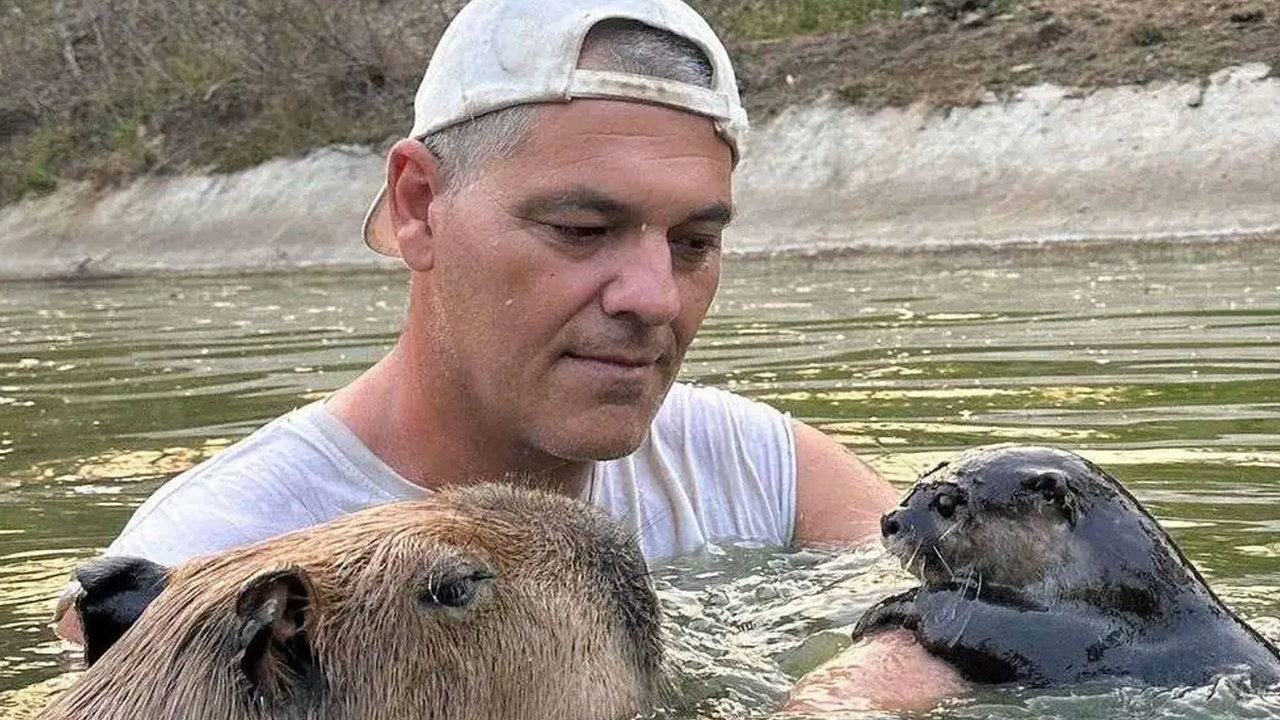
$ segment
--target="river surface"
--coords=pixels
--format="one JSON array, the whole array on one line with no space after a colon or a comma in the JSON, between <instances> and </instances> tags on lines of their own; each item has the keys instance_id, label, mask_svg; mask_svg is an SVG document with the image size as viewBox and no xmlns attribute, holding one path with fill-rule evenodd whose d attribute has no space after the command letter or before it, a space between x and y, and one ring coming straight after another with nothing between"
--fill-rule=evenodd
<instances>
[{"instance_id":1,"label":"river surface","mask_svg":"<svg viewBox=\"0 0 1280 720\"><path fill-rule=\"evenodd\" d=\"M1054 444L1077 450L1120 477L1157 516L1228 604L1272 640L1280 635L1280 240L1191 244L1065 245L1039 248L728 259L719 297L685 364L684 379L735 389L815 424L868 458L900 488L940 459L968 446L1005 441ZM0 284L0 718L22 718L75 675L78 657L53 640L45 625L54 595L73 566L103 548L147 495L166 479L266 422L347 382L389 348L401 320L405 278L396 273L352 272ZM679 718L757 718L778 707L795 678L847 645L847 629L870 603L910 582L877 548L845 553L722 549L655 568L655 578L670 618L671 653L681 673ZM931 717L1280 717L1280 700L1228 680L1212 687L1174 690L1106 688L1051 692L1000 691L955 700Z\"/></svg>"}]
</instances>

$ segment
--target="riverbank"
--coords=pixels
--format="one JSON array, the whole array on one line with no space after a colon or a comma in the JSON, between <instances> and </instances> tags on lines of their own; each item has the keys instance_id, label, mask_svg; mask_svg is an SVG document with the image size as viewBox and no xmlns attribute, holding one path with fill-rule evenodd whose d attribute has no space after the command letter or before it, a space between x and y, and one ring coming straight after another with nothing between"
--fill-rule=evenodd
<instances>
[{"instance_id":1,"label":"riverbank","mask_svg":"<svg viewBox=\"0 0 1280 720\"><path fill-rule=\"evenodd\" d=\"M731 253L805 252L866 247L909 250L960 245L1122 239L1167 239L1280 235L1280 123L1262 121L1280 116L1280 83L1263 64L1221 70L1204 82L1111 88L1088 93L1047 85L1024 89L1011 98L942 112L924 103L869 112L829 98L783 111L754 130L734 188L741 212L726 243ZM370 147L349 146L316 150L301 158L279 159L238 173L144 178L106 194L85 183L0 209L0 278L67 277L163 272L284 269L311 266L387 265L358 240L359 219L382 178L381 153Z\"/></svg>"},{"instance_id":2,"label":"riverbank","mask_svg":"<svg viewBox=\"0 0 1280 720\"><path fill-rule=\"evenodd\" d=\"M382 149L406 130L413 93L439 32L463 1L361 0L345 3L310 0L192 0L177 5L159 0L116 3L93 0L21 0L0 16L0 205L49 192L68 182L86 181L99 188L118 187L140 177L232 172L325 146L358 144ZM1152 0L692 0L724 37L735 60L745 103L757 125L792 107L828 97L865 111L922 104L938 108L973 106L1039 84L1091 89L1171 82L1202 82L1221 68L1258 62L1280 69L1280 0L1224 0L1174 3Z\"/></svg>"},{"instance_id":3,"label":"riverbank","mask_svg":"<svg viewBox=\"0 0 1280 720\"><path fill-rule=\"evenodd\" d=\"M1085 239L1206 237L1270 234L1280 229L1280 123L1267 121L1280 116L1280 2L1161 3L1155 0L930 1L903 16L883 12L900 0L842 0L805 15L802 0L775 3L770 15L743 0L706 0L705 10L728 34L755 126L736 186L742 212L729 246L739 252ZM209 73L189 73L192 93L116 127L109 143L84 126L101 109L87 103L63 123L13 110L18 92L0 106L0 161L10 197L26 196L0 209L0 277L57 277L152 272L375 264L381 261L356 240L358 220L382 176L381 153L398 132L422 63L403 55L381 69L383 80L339 99L316 76L327 64L265 99L246 96L266 80L233 79L202 86ZM307 86L333 116L323 122L269 109ZM350 37L352 58L376 46L369 6L358 5L363 31ZM156 40L151 57L164 74L187 77L167 64L181 60L173 42ZM72 42L72 55L83 78L105 59ZM60 132L76 139L69 147L52 137ZM813 27L838 30L813 36ZM415 51L431 47L419 36Z\"/></svg>"}]
</instances>

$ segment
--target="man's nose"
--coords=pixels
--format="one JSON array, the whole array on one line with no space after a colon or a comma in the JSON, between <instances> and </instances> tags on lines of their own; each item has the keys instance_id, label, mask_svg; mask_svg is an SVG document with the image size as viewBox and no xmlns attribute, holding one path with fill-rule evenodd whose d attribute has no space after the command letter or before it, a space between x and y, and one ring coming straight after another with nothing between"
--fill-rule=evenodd
<instances>
[{"instance_id":1,"label":"man's nose","mask_svg":"<svg viewBox=\"0 0 1280 720\"><path fill-rule=\"evenodd\" d=\"M604 312L611 316L632 315L645 325L662 325L672 322L679 314L681 300L672 261L671 249L665 237L657 233L642 233L627 240L616 256L613 276L603 290L601 300Z\"/></svg>"},{"instance_id":2,"label":"man's nose","mask_svg":"<svg viewBox=\"0 0 1280 720\"><path fill-rule=\"evenodd\" d=\"M881 516L881 525L882 535L887 538L897 533L901 528L901 523L899 519L900 510L894 509Z\"/></svg>"}]
</instances>

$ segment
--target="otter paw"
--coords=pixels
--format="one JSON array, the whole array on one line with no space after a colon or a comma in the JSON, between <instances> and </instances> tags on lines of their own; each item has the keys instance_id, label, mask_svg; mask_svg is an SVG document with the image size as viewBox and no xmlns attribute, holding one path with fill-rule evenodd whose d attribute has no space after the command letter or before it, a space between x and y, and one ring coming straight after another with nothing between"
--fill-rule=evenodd
<instances>
[{"instance_id":1,"label":"otter paw","mask_svg":"<svg viewBox=\"0 0 1280 720\"><path fill-rule=\"evenodd\" d=\"M913 631L918 627L920 615L914 601L920 589L917 587L902 593L885 598L868 609L858 621L852 633L852 638L856 640L881 631L902 628Z\"/></svg>"}]
</instances>

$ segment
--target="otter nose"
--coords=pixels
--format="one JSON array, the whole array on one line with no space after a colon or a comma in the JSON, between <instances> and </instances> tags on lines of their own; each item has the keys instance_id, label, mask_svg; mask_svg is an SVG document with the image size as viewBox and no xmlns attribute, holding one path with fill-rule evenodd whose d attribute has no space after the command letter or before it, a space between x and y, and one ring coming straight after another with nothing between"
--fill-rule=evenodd
<instances>
[{"instance_id":1,"label":"otter nose","mask_svg":"<svg viewBox=\"0 0 1280 720\"><path fill-rule=\"evenodd\" d=\"M886 538L895 534L901 529L901 524L897 518L899 514L900 510L893 510L882 515L880 522L882 533Z\"/></svg>"}]
</instances>

